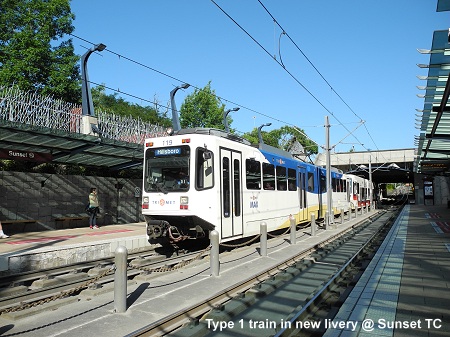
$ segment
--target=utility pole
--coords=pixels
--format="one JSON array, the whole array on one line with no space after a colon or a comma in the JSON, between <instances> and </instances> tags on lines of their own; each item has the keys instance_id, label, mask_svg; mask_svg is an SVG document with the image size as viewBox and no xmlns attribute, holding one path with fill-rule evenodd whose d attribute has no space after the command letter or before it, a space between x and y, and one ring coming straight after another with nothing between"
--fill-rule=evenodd
<instances>
[{"instance_id":1,"label":"utility pole","mask_svg":"<svg viewBox=\"0 0 450 337\"><path fill-rule=\"evenodd\" d=\"M325 229L328 230L331 223L331 218L333 213L332 196L332 191L331 168L331 156L330 141L329 137L330 129L329 119L328 116L325 116L326 146L326 176L327 198L327 211L328 217L325 218Z\"/></svg>"},{"instance_id":2,"label":"utility pole","mask_svg":"<svg viewBox=\"0 0 450 337\"><path fill-rule=\"evenodd\" d=\"M372 185L373 187L372 176L372 171L371 160L371 156L369 153L369 186L370 196L369 200L370 204L370 211L372 211L376 208L375 207L373 199L373 190Z\"/></svg>"}]
</instances>

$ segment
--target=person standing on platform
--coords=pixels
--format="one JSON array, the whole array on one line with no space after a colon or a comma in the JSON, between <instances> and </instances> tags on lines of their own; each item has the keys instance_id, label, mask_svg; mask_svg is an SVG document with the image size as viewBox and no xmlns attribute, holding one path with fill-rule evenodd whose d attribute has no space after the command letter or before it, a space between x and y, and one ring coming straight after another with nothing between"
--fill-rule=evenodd
<instances>
[{"instance_id":1,"label":"person standing on platform","mask_svg":"<svg viewBox=\"0 0 450 337\"><path fill-rule=\"evenodd\" d=\"M10 237L4 233L3 230L2 225L0 220L0 237L1 239L8 238Z\"/></svg>"},{"instance_id":2,"label":"person standing on platform","mask_svg":"<svg viewBox=\"0 0 450 337\"><path fill-rule=\"evenodd\" d=\"M96 223L97 217L97 215L99 211L99 204L97 192L96 188L92 188L90 189L89 200L89 205L88 212L90 215L89 221L90 229L94 229L93 228L97 229L99 228Z\"/></svg>"}]
</instances>

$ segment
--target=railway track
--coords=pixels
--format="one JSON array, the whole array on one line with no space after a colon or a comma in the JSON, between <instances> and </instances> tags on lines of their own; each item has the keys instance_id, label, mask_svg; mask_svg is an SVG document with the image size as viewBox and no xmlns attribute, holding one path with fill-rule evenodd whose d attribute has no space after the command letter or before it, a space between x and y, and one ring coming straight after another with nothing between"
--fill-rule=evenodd
<instances>
[{"instance_id":1,"label":"railway track","mask_svg":"<svg viewBox=\"0 0 450 337\"><path fill-rule=\"evenodd\" d=\"M273 336L279 332L278 336L294 336L299 332L294 329L284 329L288 326L296 326L294 322L314 322L332 318L368 262L382 241L401 210L397 208L381 212L365 220L361 223L294 257L217 293L187 309L182 310L150 324L126 336L128 337L141 336L211 336L220 333L220 336ZM313 336L320 335L320 329L303 329L302 333Z\"/></svg>"},{"instance_id":2,"label":"railway track","mask_svg":"<svg viewBox=\"0 0 450 337\"><path fill-rule=\"evenodd\" d=\"M19 311L27 309L62 298L79 295L81 291L88 288L95 289L106 287L114 282L114 258L107 258L98 260L81 263L34 272L23 273L0 278L0 314ZM138 275L147 274L152 271L157 272L169 270L186 261L196 258L201 258L203 254L199 256L199 252L192 252L168 257L156 253L153 248L148 250L128 255L128 267L127 276L130 281Z\"/></svg>"}]
</instances>

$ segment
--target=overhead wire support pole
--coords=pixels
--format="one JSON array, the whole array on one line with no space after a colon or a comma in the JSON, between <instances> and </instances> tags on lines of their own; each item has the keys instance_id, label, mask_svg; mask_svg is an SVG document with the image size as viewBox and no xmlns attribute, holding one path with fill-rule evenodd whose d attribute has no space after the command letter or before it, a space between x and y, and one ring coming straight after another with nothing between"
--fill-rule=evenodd
<instances>
[{"instance_id":1,"label":"overhead wire support pole","mask_svg":"<svg viewBox=\"0 0 450 337\"><path fill-rule=\"evenodd\" d=\"M187 89L190 85L187 83L185 83L180 86L175 87L170 93L170 97L172 114L172 122L174 131L179 131L181 128L178 113L175 102L175 93L180 89Z\"/></svg>"},{"instance_id":2,"label":"overhead wire support pole","mask_svg":"<svg viewBox=\"0 0 450 337\"><path fill-rule=\"evenodd\" d=\"M331 223L331 217L333 213L332 196L331 170L331 156L330 141L329 137L330 129L329 119L327 115L325 117L326 144L325 146L326 156L326 176L327 198L327 207L328 211L325 221L325 229L328 230Z\"/></svg>"},{"instance_id":3,"label":"overhead wire support pole","mask_svg":"<svg viewBox=\"0 0 450 337\"><path fill-rule=\"evenodd\" d=\"M371 160L371 156L369 153L369 184L370 198L369 196L370 211L371 211L375 210L375 206L373 202L373 190L372 185L373 187L372 176L372 169Z\"/></svg>"},{"instance_id":4,"label":"overhead wire support pole","mask_svg":"<svg viewBox=\"0 0 450 337\"><path fill-rule=\"evenodd\" d=\"M82 56L81 61L81 66L82 88L82 114L89 116L95 116L90 86L89 83L89 78L87 68L87 63L89 56L93 53L97 51L103 51L106 47L106 45L99 43L94 46L90 49Z\"/></svg>"}]
</instances>

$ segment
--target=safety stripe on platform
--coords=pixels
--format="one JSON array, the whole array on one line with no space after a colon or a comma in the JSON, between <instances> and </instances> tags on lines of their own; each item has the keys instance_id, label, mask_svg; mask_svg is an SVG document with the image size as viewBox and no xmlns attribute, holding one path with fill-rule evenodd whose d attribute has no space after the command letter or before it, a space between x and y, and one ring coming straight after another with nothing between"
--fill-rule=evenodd
<instances>
[{"instance_id":1,"label":"safety stripe on platform","mask_svg":"<svg viewBox=\"0 0 450 337\"><path fill-rule=\"evenodd\" d=\"M387 322L394 322L395 320L402 273L410 206L408 204L404 208L362 275L344 303L340 308L333 321L337 328L328 328L323 336L327 337L346 336L375 336L392 337L394 333L393 328L383 329L375 324L370 324L383 319ZM352 328L346 324L350 322L356 323Z\"/></svg>"},{"instance_id":2,"label":"safety stripe on platform","mask_svg":"<svg viewBox=\"0 0 450 337\"><path fill-rule=\"evenodd\" d=\"M34 243L45 242L58 241L62 241L71 239L84 236L96 236L112 234L124 232L129 232L134 230L130 229L118 229L116 230L108 230L106 231L92 230L92 232L78 235L67 235L51 237L46 237L33 239L29 239L16 241L5 242L6 244L15 245Z\"/></svg>"},{"instance_id":3,"label":"safety stripe on platform","mask_svg":"<svg viewBox=\"0 0 450 337\"><path fill-rule=\"evenodd\" d=\"M446 233L450 233L450 227L448 223L446 222L432 222L430 223L436 232L440 234Z\"/></svg>"},{"instance_id":4,"label":"safety stripe on platform","mask_svg":"<svg viewBox=\"0 0 450 337\"><path fill-rule=\"evenodd\" d=\"M440 218L440 215L437 213L425 213L425 217L428 218Z\"/></svg>"}]
</instances>

